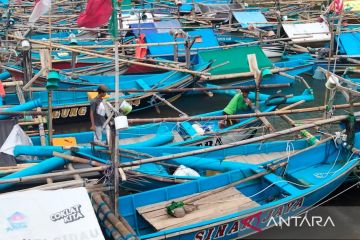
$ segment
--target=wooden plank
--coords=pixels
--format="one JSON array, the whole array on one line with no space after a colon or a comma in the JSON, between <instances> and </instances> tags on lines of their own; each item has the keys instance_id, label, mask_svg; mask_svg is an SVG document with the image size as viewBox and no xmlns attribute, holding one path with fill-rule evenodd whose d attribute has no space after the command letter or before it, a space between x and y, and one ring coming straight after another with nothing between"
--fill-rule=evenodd
<instances>
[{"instance_id":1,"label":"wooden plank","mask_svg":"<svg viewBox=\"0 0 360 240\"><path fill-rule=\"evenodd\" d=\"M180 201L185 198L189 198L189 196L159 203L148 206L141 207L137 209L138 213L144 217L152 226L158 230L161 230L181 226L215 218L246 209L258 206L256 202L245 196L235 188L233 187L223 191L207 196L194 202L197 207L195 211L187 214L182 218L176 218L167 214L166 207L173 201ZM193 194L194 196L199 194Z\"/></svg>"},{"instance_id":2,"label":"wooden plank","mask_svg":"<svg viewBox=\"0 0 360 240\"><path fill-rule=\"evenodd\" d=\"M174 201L181 201L190 197L196 196L202 193L196 193L194 194L193 194L182 197L175 199L173 199L166 201L145 206L139 208L136 210L140 213L138 214L143 214L155 211L161 209L165 209L166 206L170 204ZM232 194L234 193L233 189L231 189L227 191L223 191L223 195L228 197L229 193ZM240 192L235 189L237 194L238 193Z\"/></svg>"},{"instance_id":3,"label":"wooden plank","mask_svg":"<svg viewBox=\"0 0 360 240\"><path fill-rule=\"evenodd\" d=\"M236 205L234 205L228 208L224 209L219 209L217 206L216 208L212 207L210 211L207 211L202 212L208 215L202 216L198 216L197 218L191 219L191 220L175 224L167 227L167 228L171 228L183 226L185 225L203 221L208 220L233 213L248 209L259 206L255 204L254 203L254 202L250 200L249 202L244 202L240 207Z\"/></svg>"},{"instance_id":4,"label":"wooden plank","mask_svg":"<svg viewBox=\"0 0 360 240\"><path fill-rule=\"evenodd\" d=\"M49 70L52 69L52 60L49 49L41 49L39 50L40 54L41 68L41 69L45 69ZM46 73L45 74L46 76Z\"/></svg>"},{"instance_id":5,"label":"wooden plank","mask_svg":"<svg viewBox=\"0 0 360 240\"><path fill-rule=\"evenodd\" d=\"M167 214L166 210L166 206L170 204L171 203L169 203L159 210L155 212L143 215L144 218L153 225L156 226L161 224L161 222L166 222L168 224L174 224L174 217L171 216ZM213 204L216 203L216 205L218 205L220 201L222 204L227 204L229 200L239 201L239 200L238 196L231 196L233 197L228 196L227 199L223 199L215 201L214 198L211 202L211 200L205 200L199 203L197 201L196 205L198 206L198 209L194 211L197 213L202 212L206 212L210 211L214 208ZM183 217L180 222L185 221ZM189 218L191 219L192 214L191 217L187 216L187 220ZM164 227L159 227L157 228L161 229Z\"/></svg>"},{"instance_id":6,"label":"wooden plank","mask_svg":"<svg viewBox=\"0 0 360 240\"><path fill-rule=\"evenodd\" d=\"M162 216L167 216L163 219L167 219L168 215L166 211L166 206L170 205L174 200L169 201L163 202L159 204L154 204L157 205L149 208L145 207L145 212L143 209L141 213L141 214L145 214L148 219L153 219ZM235 193L232 188L229 190L223 191L221 196L219 196L215 194L208 197L200 200L196 202L196 204L200 203L200 204L206 201L220 201L228 199L236 195L236 196L240 194L236 189ZM180 201L185 198L181 198L176 200L176 201ZM194 194L190 196L194 196L199 194Z\"/></svg>"}]
</instances>

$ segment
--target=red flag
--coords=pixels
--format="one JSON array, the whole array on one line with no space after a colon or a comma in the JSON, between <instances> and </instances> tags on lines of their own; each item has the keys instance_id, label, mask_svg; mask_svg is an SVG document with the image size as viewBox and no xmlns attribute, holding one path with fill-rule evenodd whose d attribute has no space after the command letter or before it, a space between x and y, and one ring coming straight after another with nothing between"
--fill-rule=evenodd
<instances>
[{"instance_id":1,"label":"red flag","mask_svg":"<svg viewBox=\"0 0 360 240\"><path fill-rule=\"evenodd\" d=\"M343 0L335 0L330 4L329 9L329 10L335 12L336 14L340 14L342 12L344 3Z\"/></svg>"},{"instance_id":2,"label":"red flag","mask_svg":"<svg viewBox=\"0 0 360 240\"><path fill-rule=\"evenodd\" d=\"M111 0L88 0L86 8L84 12L80 14L77 20L77 24L81 27L93 28L98 27L108 22L109 19L112 12L112 5Z\"/></svg>"}]
</instances>

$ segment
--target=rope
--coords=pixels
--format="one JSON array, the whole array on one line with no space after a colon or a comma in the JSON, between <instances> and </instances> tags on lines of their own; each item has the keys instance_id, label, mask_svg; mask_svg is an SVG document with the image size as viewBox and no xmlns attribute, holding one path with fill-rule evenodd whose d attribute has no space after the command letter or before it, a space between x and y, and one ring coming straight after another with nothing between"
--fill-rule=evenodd
<instances>
[{"instance_id":1,"label":"rope","mask_svg":"<svg viewBox=\"0 0 360 240\"><path fill-rule=\"evenodd\" d=\"M308 187L313 185L306 185L297 183L287 180L280 180L278 181L273 183L268 186L259 192L256 193L256 194L249 196L248 197L248 198L252 198L257 195L265 191L269 188L278 183L280 183L284 182L296 185L303 187ZM234 201L234 199L227 199L229 200L224 200L220 201L210 202L194 203L193 205L199 206L200 205L213 204L227 202ZM239 205L239 206L247 204L249 202L247 202Z\"/></svg>"},{"instance_id":2,"label":"rope","mask_svg":"<svg viewBox=\"0 0 360 240\"><path fill-rule=\"evenodd\" d=\"M287 168L289 164L291 154L295 152L295 149L293 144L291 140L287 142L286 150L287 154L287 160L288 164L286 164L285 168L282 174L282 176L283 178L287 170Z\"/></svg>"},{"instance_id":3,"label":"rope","mask_svg":"<svg viewBox=\"0 0 360 240\"><path fill-rule=\"evenodd\" d=\"M331 172L332 168L333 169L337 162L341 151L341 149L339 149L338 152L337 156L332 166L327 173L314 173L313 175L317 178L324 178L328 176ZM346 162L345 166L347 164Z\"/></svg>"},{"instance_id":4,"label":"rope","mask_svg":"<svg viewBox=\"0 0 360 240\"><path fill-rule=\"evenodd\" d=\"M249 198L254 198L252 197L256 196L261 193L265 191L269 188L278 183L280 183L284 182L299 186L304 187L310 187L315 185L308 185L297 183L287 180L280 180L275 182L274 182L265 188L253 195L249 196Z\"/></svg>"}]
</instances>

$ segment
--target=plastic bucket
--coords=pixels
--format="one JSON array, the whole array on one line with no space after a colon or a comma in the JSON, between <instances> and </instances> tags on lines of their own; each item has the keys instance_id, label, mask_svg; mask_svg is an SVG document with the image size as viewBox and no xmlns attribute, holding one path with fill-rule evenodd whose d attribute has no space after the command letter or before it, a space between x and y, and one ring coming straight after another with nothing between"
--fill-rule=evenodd
<instances>
[{"instance_id":1,"label":"plastic bucket","mask_svg":"<svg viewBox=\"0 0 360 240\"><path fill-rule=\"evenodd\" d=\"M132 111L132 107L127 101L123 100L120 106L120 109L123 113L124 114L126 115Z\"/></svg>"}]
</instances>

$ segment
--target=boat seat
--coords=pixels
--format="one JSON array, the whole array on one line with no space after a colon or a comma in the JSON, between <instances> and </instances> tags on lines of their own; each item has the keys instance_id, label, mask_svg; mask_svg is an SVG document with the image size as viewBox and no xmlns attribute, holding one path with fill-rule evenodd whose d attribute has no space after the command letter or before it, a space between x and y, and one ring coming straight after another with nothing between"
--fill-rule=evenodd
<instances>
[{"instance_id":1,"label":"boat seat","mask_svg":"<svg viewBox=\"0 0 360 240\"><path fill-rule=\"evenodd\" d=\"M289 183L285 182L284 183L284 179L280 177L279 176L272 173L265 175L264 178L285 191L290 194L294 194L298 192L300 190L298 189Z\"/></svg>"},{"instance_id":2,"label":"boat seat","mask_svg":"<svg viewBox=\"0 0 360 240\"><path fill-rule=\"evenodd\" d=\"M145 82L141 79L137 79L139 80L136 80L136 82L142 89L147 90L152 88Z\"/></svg>"}]
</instances>

